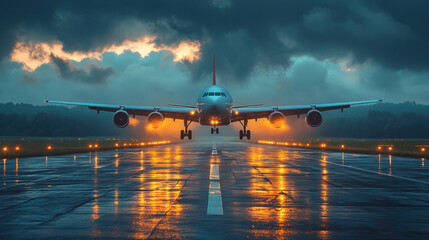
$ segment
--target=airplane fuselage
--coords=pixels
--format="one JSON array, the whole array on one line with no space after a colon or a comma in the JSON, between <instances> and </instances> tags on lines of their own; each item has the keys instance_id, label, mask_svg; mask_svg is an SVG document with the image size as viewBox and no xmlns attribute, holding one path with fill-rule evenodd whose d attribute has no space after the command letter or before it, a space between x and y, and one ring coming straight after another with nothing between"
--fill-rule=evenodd
<instances>
[{"instance_id":1,"label":"airplane fuselage","mask_svg":"<svg viewBox=\"0 0 429 240\"><path fill-rule=\"evenodd\" d=\"M203 90L199 95L197 99L197 113L199 117L201 125L220 126L225 125L229 125L231 121L232 114L233 100L230 93L224 88L218 85L211 85Z\"/></svg>"}]
</instances>

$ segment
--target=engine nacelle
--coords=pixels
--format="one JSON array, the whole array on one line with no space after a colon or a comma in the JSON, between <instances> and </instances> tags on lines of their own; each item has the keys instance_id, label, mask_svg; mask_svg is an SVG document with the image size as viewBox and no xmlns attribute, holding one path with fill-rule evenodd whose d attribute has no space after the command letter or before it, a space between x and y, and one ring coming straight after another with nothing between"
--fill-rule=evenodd
<instances>
[{"instance_id":1,"label":"engine nacelle","mask_svg":"<svg viewBox=\"0 0 429 240\"><path fill-rule=\"evenodd\" d=\"M121 128L122 128L126 127L129 123L129 115L126 111L122 110L118 110L114 115L113 117L113 121L116 127Z\"/></svg>"},{"instance_id":2,"label":"engine nacelle","mask_svg":"<svg viewBox=\"0 0 429 240\"><path fill-rule=\"evenodd\" d=\"M321 125L323 120L321 112L317 110L311 110L307 113L306 117L306 121L309 126L313 127L317 127Z\"/></svg>"},{"instance_id":3,"label":"engine nacelle","mask_svg":"<svg viewBox=\"0 0 429 240\"><path fill-rule=\"evenodd\" d=\"M279 128L285 125L285 119L284 115L281 112L275 111L269 115L268 119L271 125L276 128Z\"/></svg>"},{"instance_id":4,"label":"engine nacelle","mask_svg":"<svg viewBox=\"0 0 429 240\"><path fill-rule=\"evenodd\" d=\"M159 112L153 112L148 115L148 122L151 127L155 128L159 128L162 124L164 120L164 116Z\"/></svg>"}]
</instances>

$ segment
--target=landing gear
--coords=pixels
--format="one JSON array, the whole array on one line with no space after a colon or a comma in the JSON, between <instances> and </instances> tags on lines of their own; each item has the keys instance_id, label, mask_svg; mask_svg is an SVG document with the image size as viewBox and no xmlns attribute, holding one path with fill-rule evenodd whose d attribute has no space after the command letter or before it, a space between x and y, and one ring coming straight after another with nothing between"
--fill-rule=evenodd
<instances>
[{"instance_id":1,"label":"landing gear","mask_svg":"<svg viewBox=\"0 0 429 240\"><path fill-rule=\"evenodd\" d=\"M246 130L247 125L248 121L247 119L244 119L242 123L242 121L239 121L242 126L243 126L243 130L240 130L239 133L239 137L241 141L244 138L242 137L247 137L247 138L249 141L251 137L251 133L250 130Z\"/></svg>"},{"instance_id":2,"label":"landing gear","mask_svg":"<svg viewBox=\"0 0 429 240\"><path fill-rule=\"evenodd\" d=\"M189 121L189 124L187 120L184 120L184 122L185 130L181 130L180 135L180 139L183 140L187 136L190 141L192 138L192 130L188 130L188 126L193 122L191 121Z\"/></svg>"},{"instance_id":3,"label":"landing gear","mask_svg":"<svg viewBox=\"0 0 429 240\"><path fill-rule=\"evenodd\" d=\"M219 128L215 126L211 128L211 134L215 134L213 133L219 134Z\"/></svg>"}]
</instances>

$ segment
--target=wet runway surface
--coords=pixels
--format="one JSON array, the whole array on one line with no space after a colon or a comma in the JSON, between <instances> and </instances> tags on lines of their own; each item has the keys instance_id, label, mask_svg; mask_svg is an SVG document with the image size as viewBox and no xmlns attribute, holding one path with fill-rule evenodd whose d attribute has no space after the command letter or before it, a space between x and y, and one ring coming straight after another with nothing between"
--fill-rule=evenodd
<instances>
[{"instance_id":1,"label":"wet runway surface","mask_svg":"<svg viewBox=\"0 0 429 240\"><path fill-rule=\"evenodd\" d=\"M193 142L182 144L49 157L24 158L2 162L0 197L0 239L64 238L137 239L402 239L429 239L429 165L425 166L425 160L386 156L324 152L313 150L230 142L224 143L204 143Z\"/></svg>"}]
</instances>

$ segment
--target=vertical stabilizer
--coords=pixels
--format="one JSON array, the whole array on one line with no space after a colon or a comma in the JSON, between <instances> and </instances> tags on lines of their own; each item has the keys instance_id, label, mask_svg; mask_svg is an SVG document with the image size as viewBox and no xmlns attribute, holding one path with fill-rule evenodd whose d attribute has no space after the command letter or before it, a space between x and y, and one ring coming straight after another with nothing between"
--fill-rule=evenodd
<instances>
[{"instance_id":1,"label":"vertical stabilizer","mask_svg":"<svg viewBox=\"0 0 429 240\"><path fill-rule=\"evenodd\" d=\"M213 85L216 85L216 74L215 59L215 54L214 52L213 61Z\"/></svg>"}]
</instances>

